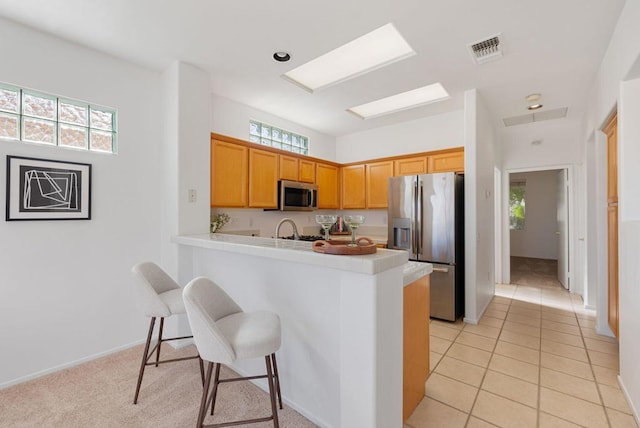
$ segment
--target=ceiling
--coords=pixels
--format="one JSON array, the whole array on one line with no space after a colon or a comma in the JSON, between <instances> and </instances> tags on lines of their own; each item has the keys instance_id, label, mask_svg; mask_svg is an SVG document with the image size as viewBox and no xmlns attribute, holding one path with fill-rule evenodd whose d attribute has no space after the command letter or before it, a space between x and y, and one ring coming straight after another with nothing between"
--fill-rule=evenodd
<instances>
[{"instance_id":1,"label":"ceiling","mask_svg":"<svg viewBox=\"0 0 640 428\"><path fill-rule=\"evenodd\" d=\"M504 128L500 118L527 113L525 95L540 92L545 109L569 107L568 124L577 128L593 80L625 0L481 0L326 0L322 1L286 0L0 0L0 15L31 27L159 71L178 59L210 72L212 92L333 136L338 136L463 108L464 90L477 88L494 118L497 128ZM418 55L311 94L281 78L281 74L389 22L393 23ZM429 84L440 81L451 95L450 100L365 121L344 111L350 107ZM480 65L472 61L466 45L501 32L505 48L503 59ZM282 50L289 52L293 59L287 63L276 63L271 54ZM536 124L529 124L528 129L535 130Z\"/></svg>"}]
</instances>

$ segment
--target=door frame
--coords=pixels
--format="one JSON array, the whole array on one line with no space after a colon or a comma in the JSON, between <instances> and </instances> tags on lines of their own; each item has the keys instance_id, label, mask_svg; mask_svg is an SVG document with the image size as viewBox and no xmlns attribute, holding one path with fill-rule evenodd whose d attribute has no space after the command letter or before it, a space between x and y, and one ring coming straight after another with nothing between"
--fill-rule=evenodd
<instances>
[{"instance_id":1,"label":"door frame","mask_svg":"<svg viewBox=\"0 0 640 428\"><path fill-rule=\"evenodd\" d=\"M531 172L566 169L568 178L568 207L569 211L568 222L569 231L568 236L569 255L568 264L571 268L569 275L570 281L569 292L581 294L581 284L577 284L575 272L579 268L576 264L575 250L576 234L575 191L575 166L572 164L560 164L546 166L504 169L502 176L502 205L500 214L502 218L501 226L502 240L501 253L496 248L496 257L500 257L502 261L502 278L504 283L510 283L510 277L511 269L510 256L511 252L510 245L509 212L509 189L510 175L514 173Z\"/></svg>"}]
</instances>

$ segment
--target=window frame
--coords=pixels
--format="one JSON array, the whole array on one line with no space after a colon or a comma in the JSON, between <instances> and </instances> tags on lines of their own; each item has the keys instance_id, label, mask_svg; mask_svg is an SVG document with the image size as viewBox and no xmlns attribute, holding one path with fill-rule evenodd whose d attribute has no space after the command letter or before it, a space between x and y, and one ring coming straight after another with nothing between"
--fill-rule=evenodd
<instances>
[{"instance_id":1,"label":"window frame","mask_svg":"<svg viewBox=\"0 0 640 428\"><path fill-rule=\"evenodd\" d=\"M248 140L253 143L262 145L273 148L290 152L294 154L309 155L309 151L310 141L309 137L293 132L284 129L255 119L249 119L249 136ZM279 135L278 139L272 138L275 130ZM264 127L269 128L268 135L264 131ZM258 130L256 133L252 128L256 126ZM285 135L288 136L288 141L285 141Z\"/></svg>"},{"instance_id":2,"label":"window frame","mask_svg":"<svg viewBox=\"0 0 640 428\"><path fill-rule=\"evenodd\" d=\"M17 138L9 136L0 136L0 140L39 145L104 154L118 154L118 113L117 109L75 99L68 97L64 97L3 82L0 82L0 90L17 93L17 105L15 111L11 111L6 108L0 107L0 116L17 119ZM28 110L28 105L24 100L29 97L45 100L50 100L54 102L53 115L45 116ZM25 123L33 125L39 123L43 126L52 125L51 142L40 140L30 139ZM61 118L61 104L69 105L83 108L85 111L84 124ZM84 145L74 145L70 141L65 144L61 130L66 129L84 132ZM111 115L111 128L94 126L92 115L93 111ZM95 148L93 136L96 136L107 133L111 140L110 149L106 150Z\"/></svg>"}]
</instances>

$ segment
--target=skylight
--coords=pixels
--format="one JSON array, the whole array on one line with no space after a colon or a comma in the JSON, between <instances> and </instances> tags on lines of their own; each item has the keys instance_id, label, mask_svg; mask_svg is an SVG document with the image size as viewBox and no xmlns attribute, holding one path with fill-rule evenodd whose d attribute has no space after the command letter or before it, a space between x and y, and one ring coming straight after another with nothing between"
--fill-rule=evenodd
<instances>
[{"instance_id":1,"label":"skylight","mask_svg":"<svg viewBox=\"0 0 640 428\"><path fill-rule=\"evenodd\" d=\"M283 77L311 92L315 91L340 82L347 80L392 63L416 55L413 50L396 29L393 24L389 23L350 42L312 60L284 74Z\"/></svg>"},{"instance_id":2,"label":"skylight","mask_svg":"<svg viewBox=\"0 0 640 428\"><path fill-rule=\"evenodd\" d=\"M347 110L351 112L363 119L368 119L412 108L444 100L449 98L449 94L440 83L436 83L419 88L353 107Z\"/></svg>"}]
</instances>

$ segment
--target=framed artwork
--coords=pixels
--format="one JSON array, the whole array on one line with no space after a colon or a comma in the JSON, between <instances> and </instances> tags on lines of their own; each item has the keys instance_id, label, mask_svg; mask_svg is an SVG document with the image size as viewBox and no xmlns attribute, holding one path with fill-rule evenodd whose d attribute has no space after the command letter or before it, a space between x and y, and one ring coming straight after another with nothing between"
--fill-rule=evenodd
<instances>
[{"instance_id":1,"label":"framed artwork","mask_svg":"<svg viewBox=\"0 0 640 428\"><path fill-rule=\"evenodd\" d=\"M58 161L14 156L7 156L6 221L33 220L89 220L91 213L91 165L82 163Z\"/></svg>"}]
</instances>

